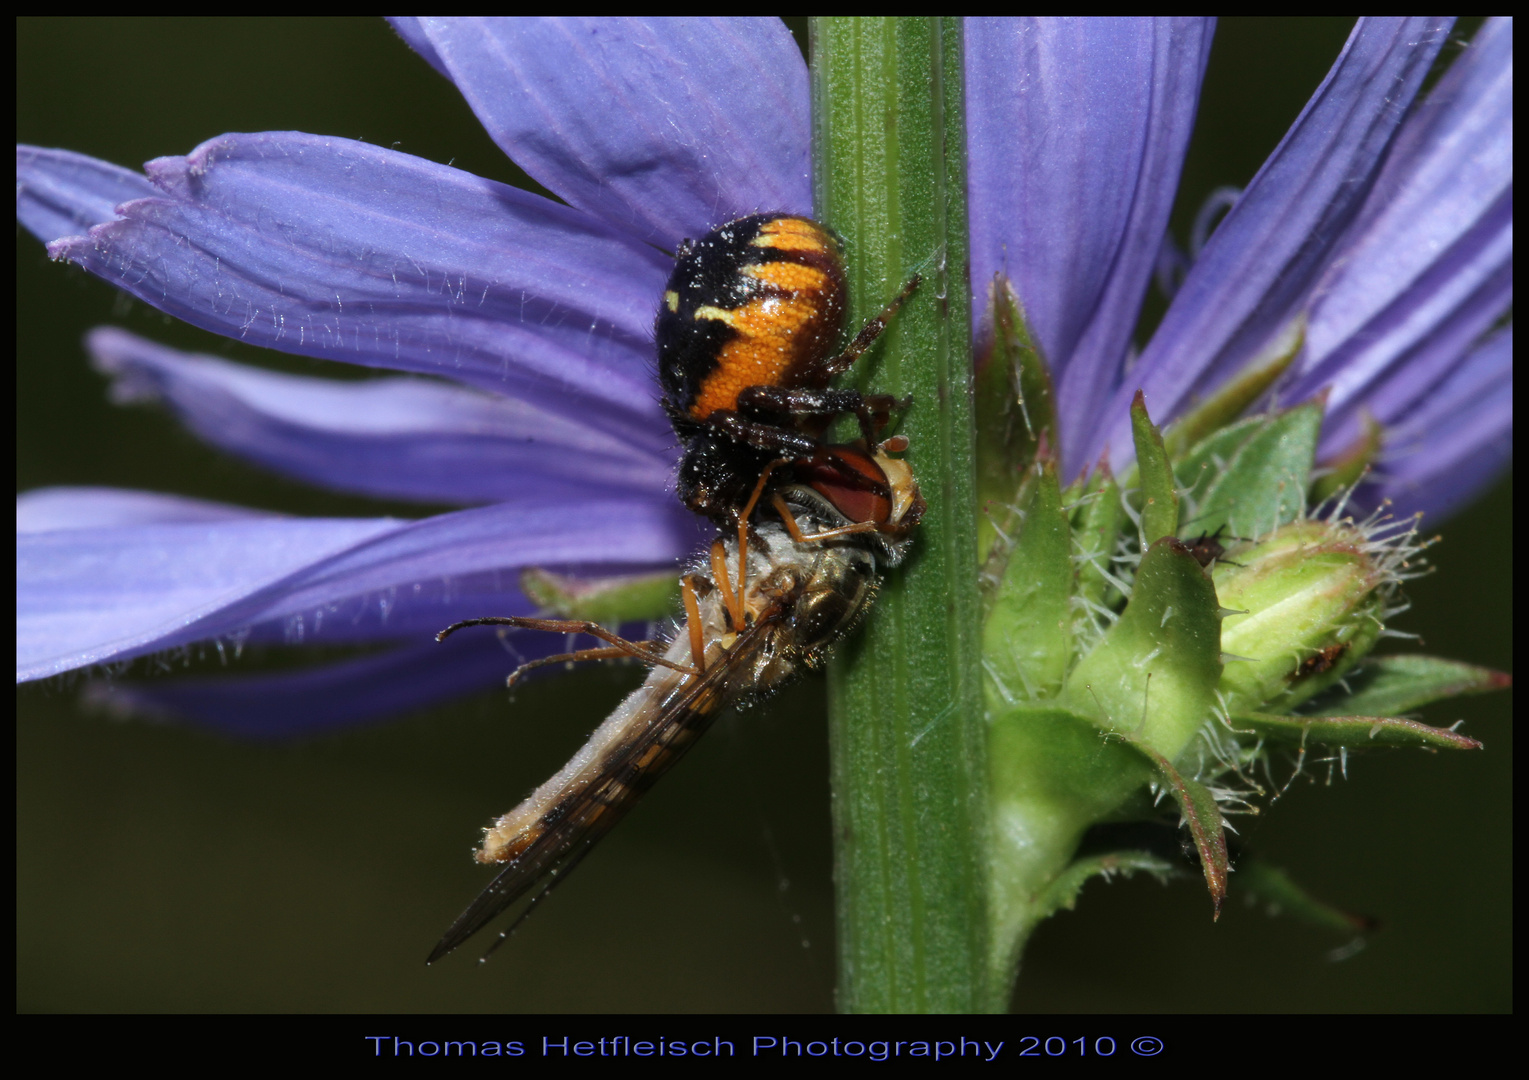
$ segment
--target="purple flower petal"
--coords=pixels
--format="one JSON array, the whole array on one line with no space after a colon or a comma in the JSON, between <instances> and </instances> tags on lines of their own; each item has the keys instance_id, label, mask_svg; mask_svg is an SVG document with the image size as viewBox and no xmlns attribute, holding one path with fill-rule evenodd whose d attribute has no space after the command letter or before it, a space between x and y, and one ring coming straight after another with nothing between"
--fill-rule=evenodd
<instances>
[{"instance_id":1,"label":"purple flower petal","mask_svg":"<svg viewBox=\"0 0 1529 1080\"><path fill-rule=\"evenodd\" d=\"M1408 413L1418 400L1430 396L1470 349L1512 306L1512 192L1505 192L1472 231L1450 248L1415 282L1391 282L1405 287L1326 362L1299 382L1297 389L1281 396L1288 400L1301 400L1330 387L1328 412L1319 449L1319 461L1332 456L1360 436L1367 417L1388 425Z\"/></svg>"},{"instance_id":2,"label":"purple flower petal","mask_svg":"<svg viewBox=\"0 0 1529 1080\"><path fill-rule=\"evenodd\" d=\"M84 487L57 487L28 491L18 496L16 502L16 528L18 534L66 529L128 527L140 525L182 523L210 523L284 517L273 513L175 495L110 488Z\"/></svg>"},{"instance_id":3,"label":"purple flower petal","mask_svg":"<svg viewBox=\"0 0 1529 1080\"><path fill-rule=\"evenodd\" d=\"M408 46L421 56L440 74L449 80L453 77L444 60L436 50L424 25L427 20L417 17L387 17L387 20Z\"/></svg>"},{"instance_id":4,"label":"purple flower petal","mask_svg":"<svg viewBox=\"0 0 1529 1080\"><path fill-rule=\"evenodd\" d=\"M301 520L253 516L245 520L78 528L17 535L17 678L22 681L208 636L205 632L184 633L223 610L231 599L254 593L334 554L341 553L400 527L391 520ZM233 629L214 623L213 633Z\"/></svg>"},{"instance_id":5,"label":"purple flower petal","mask_svg":"<svg viewBox=\"0 0 1529 1080\"><path fill-rule=\"evenodd\" d=\"M1513 392L1513 335L1511 325L1495 333L1453 367L1449 375L1425 398L1414 399L1414 411L1388 432L1374 481L1362 485L1356 498L1361 505L1374 505L1389 498L1400 516L1423 510L1434 521L1455 511L1479 495L1512 462Z\"/></svg>"},{"instance_id":6,"label":"purple flower petal","mask_svg":"<svg viewBox=\"0 0 1529 1080\"><path fill-rule=\"evenodd\" d=\"M159 194L150 181L141 174L71 151L17 146L17 218L33 234L44 240L83 233L93 226L114 219L116 205Z\"/></svg>"},{"instance_id":7,"label":"purple flower petal","mask_svg":"<svg viewBox=\"0 0 1529 1080\"><path fill-rule=\"evenodd\" d=\"M1115 384L1163 238L1191 131L1211 37L1211 24L1202 20L973 19L966 21L966 77L973 290L979 319L997 273L1011 281L1058 386L1058 426L1067 470L1078 469L1091 425Z\"/></svg>"},{"instance_id":8,"label":"purple flower petal","mask_svg":"<svg viewBox=\"0 0 1529 1080\"><path fill-rule=\"evenodd\" d=\"M419 19L412 27L394 22L411 46L424 39L423 55L453 80L497 144L527 173L570 204L629 230L643 239L671 250L681 238L698 236L721 223L759 210L811 214L809 98L806 66L791 35L777 19L642 20L602 18Z\"/></svg>"},{"instance_id":9,"label":"purple flower petal","mask_svg":"<svg viewBox=\"0 0 1529 1080\"><path fill-rule=\"evenodd\" d=\"M409 523L388 519L297 519L253 516L244 520L66 529L17 535L18 681L228 635L246 639L253 627L288 641L367 641L430 633L458 618L480 615L486 598L516 591L516 571L527 566L647 569L669 566L693 547L697 534L694 518L669 500L588 499L572 504L504 503Z\"/></svg>"},{"instance_id":10,"label":"purple flower petal","mask_svg":"<svg viewBox=\"0 0 1529 1080\"><path fill-rule=\"evenodd\" d=\"M584 215L536 196L411 156L350 141L290 133L225 136L204 144L186 158L160 158L146 167L161 195L120 205L117 219L49 244L52 256L73 260L160 309L206 329L287 352L444 376L521 398L566 415L598 415L609 429L656 450L670 441L649 374L652 312L670 266L667 257ZM38 182L30 172L17 178L23 187Z\"/></svg>"},{"instance_id":11,"label":"purple flower petal","mask_svg":"<svg viewBox=\"0 0 1529 1080\"><path fill-rule=\"evenodd\" d=\"M243 676L227 672L218 676L90 684L86 696L92 703L117 713L200 723L229 734L254 739L284 739L321 734L339 728L389 719L482 689L503 685L506 675L523 661L566 650L567 636L529 631L500 635L487 630L477 634L461 633L438 643L433 639L372 655L297 671Z\"/></svg>"},{"instance_id":12,"label":"purple flower petal","mask_svg":"<svg viewBox=\"0 0 1529 1080\"><path fill-rule=\"evenodd\" d=\"M1345 231L1359 214L1397 130L1452 25L1451 20L1365 20L1361 21L1323 83L1286 136L1215 231L1130 376L1123 382L1072 467L1094 460L1106 446L1114 462L1132 459L1128 406L1137 388L1143 389L1154 420L1168 421L1192 400L1247 363L1275 338L1304 306Z\"/></svg>"},{"instance_id":13,"label":"purple flower petal","mask_svg":"<svg viewBox=\"0 0 1529 1080\"><path fill-rule=\"evenodd\" d=\"M1300 376L1281 394L1299 401L1327 388L1329 395L1323 450L1348 444L1359 434L1359 409L1388 424L1433 388L1512 304L1512 22L1489 22L1405 124L1366 206L1314 294Z\"/></svg>"},{"instance_id":14,"label":"purple flower petal","mask_svg":"<svg viewBox=\"0 0 1529 1080\"><path fill-rule=\"evenodd\" d=\"M102 327L86 338L97 367L112 376L116 401L165 400L187 426L207 442L266 467L325 487L379 497L466 505L518 498L575 500L584 494L648 494L662 500L671 482L672 460L613 436L600 426L552 414L513 399L413 377L344 382L281 374L166 348L120 330Z\"/></svg>"}]
</instances>

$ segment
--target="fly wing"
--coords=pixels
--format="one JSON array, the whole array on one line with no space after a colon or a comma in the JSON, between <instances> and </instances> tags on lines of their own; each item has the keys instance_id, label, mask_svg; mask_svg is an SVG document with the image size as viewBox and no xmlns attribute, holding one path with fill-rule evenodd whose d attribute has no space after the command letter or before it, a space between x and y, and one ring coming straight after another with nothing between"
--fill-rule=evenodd
<instances>
[{"instance_id":1,"label":"fly wing","mask_svg":"<svg viewBox=\"0 0 1529 1080\"><path fill-rule=\"evenodd\" d=\"M542 898L572 871L581 859L708 728L721 708L749 688L747 674L756 653L767 642L771 619L749 626L722 658L663 702L653 700L634 710L629 728L631 736L615 743L591 782L568 792L542 815L524 847L446 931L427 959L430 964L448 954L540 885L525 908L500 937L500 941L516 928ZM654 720L649 709L663 710Z\"/></svg>"}]
</instances>

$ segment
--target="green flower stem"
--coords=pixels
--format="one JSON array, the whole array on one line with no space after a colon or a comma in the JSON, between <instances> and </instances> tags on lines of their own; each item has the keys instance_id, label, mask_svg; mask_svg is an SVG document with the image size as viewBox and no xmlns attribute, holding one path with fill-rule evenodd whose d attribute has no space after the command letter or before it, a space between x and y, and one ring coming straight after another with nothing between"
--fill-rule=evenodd
<instances>
[{"instance_id":1,"label":"green flower stem","mask_svg":"<svg viewBox=\"0 0 1529 1080\"><path fill-rule=\"evenodd\" d=\"M897 430L912 441L907 455L929 505L913 555L902 570L892 573L862 633L846 644L830 671L830 729L834 798L841 1010L867 1012L978 1011L1004 1008L1009 988L993 988L986 974L988 941L984 847L987 824L985 737L980 682L973 418L969 329L960 23L956 18L817 18L811 23L816 211L846 242L853 326L876 312L915 271L924 282L854 377L863 385L913 399Z\"/></svg>"}]
</instances>

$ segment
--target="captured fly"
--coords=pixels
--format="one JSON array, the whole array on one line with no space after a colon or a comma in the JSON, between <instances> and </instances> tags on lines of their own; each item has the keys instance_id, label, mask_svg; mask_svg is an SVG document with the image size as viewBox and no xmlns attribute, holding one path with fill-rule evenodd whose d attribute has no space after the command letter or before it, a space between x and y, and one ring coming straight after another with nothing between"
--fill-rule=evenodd
<instances>
[{"instance_id":1,"label":"captured fly","mask_svg":"<svg viewBox=\"0 0 1529 1080\"><path fill-rule=\"evenodd\" d=\"M486 830L477 860L504 868L446 932L427 960L433 964L525 898L530 898L489 950L490 954L705 731L725 706L760 699L824 660L833 645L857 624L872 602L883 570L901 562L924 504L906 464L885 451L905 449L906 441L898 438L870 452L863 444L822 447L824 454L837 455L824 474L836 477L843 468L874 471L875 483L842 490L830 483L793 483L774 492L770 503L780 517L762 519L745 545L730 536L714 541L708 561L682 578L686 618L668 643L627 642L596 624L520 617L475 619L449 627L441 637L469 625L493 625L594 634L611 646L526 664L509 677L512 682L528 667L569 659L633 656L653 665L644 683L617 707L566 766ZM754 499L766 487L761 476Z\"/></svg>"}]
</instances>

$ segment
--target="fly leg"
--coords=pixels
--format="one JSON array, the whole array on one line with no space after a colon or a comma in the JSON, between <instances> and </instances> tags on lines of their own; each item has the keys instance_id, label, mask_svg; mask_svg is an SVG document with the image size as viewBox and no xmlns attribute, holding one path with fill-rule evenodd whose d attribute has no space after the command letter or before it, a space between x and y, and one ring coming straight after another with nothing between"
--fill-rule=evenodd
<instances>
[{"instance_id":1,"label":"fly leg","mask_svg":"<svg viewBox=\"0 0 1529 1080\"><path fill-rule=\"evenodd\" d=\"M741 590L735 591L729 577L723 540L719 537L713 540L709 554L711 569L714 580L722 594L722 603L729 629L734 632L742 627L744 619Z\"/></svg>"},{"instance_id":2,"label":"fly leg","mask_svg":"<svg viewBox=\"0 0 1529 1080\"><path fill-rule=\"evenodd\" d=\"M846 536L878 531L883 527L874 521L865 521L837 527L813 534L804 534L790 509L781 496L777 493L772 496L772 505L780 516L788 533L793 541L800 544L834 539Z\"/></svg>"},{"instance_id":3,"label":"fly leg","mask_svg":"<svg viewBox=\"0 0 1529 1080\"><path fill-rule=\"evenodd\" d=\"M781 458L768 463L761 473L750 496L738 517L738 610L733 629L740 631L743 627L743 601L747 594L747 558L749 519L761 498L771 476L776 468L790 463L790 459ZM718 566L717 551L721 540L714 543L713 552L714 570L719 571L719 576L725 583L726 571L725 565ZM729 595L729 588L724 583L724 597Z\"/></svg>"},{"instance_id":4,"label":"fly leg","mask_svg":"<svg viewBox=\"0 0 1529 1080\"><path fill-rule=\"evenodd\" d=\"M692 662L695 674L705 673L705 645L696 584L693 576L687 574L682 580L682 596L692 656ZM716 562L716 549L718 545L714 542L713 551L713 562ZM725 590L723 594L725 606L730 594Z\"/></svg>"},{"instance_id":5,"label":"fly leg","mask_svg":"<svg viewBox=\"0 0 1529 1080\"><path fill-rule=\"evenodd\" d=\"M508 678L507 685L511 685L527 670L557 662L603 659L625 656L641 660L649 664L667 667L686 674L699 674L698 669L674 663L657 651L663 643L652 641L632 641L623 638L597 623L584 620L567 620L512 616L475 618L452 624L436 635L438 642L465 627L484 625L501 625L552 632L573 634L584 633L609 643L611 648L598 648L561 654L528 662L519 666Z\"/></svg>"},{"instance_id":6,"label":"fly leg","mask_svg":"<svg viewBox=\"0 0 1529 1080\"><path fill-rule=\"evenodd\" d=\"M526 662L517 667L506 679L506 687L512 687L531 669L565 662L569 663L607 659L632 658L649 659L646 655L634 653L631 649L624 646L616 647L592 648L557 654ZM636 646L649 648L661 646L663 642L650 640L628 643Z\"/></svg>"}]
</instances>

